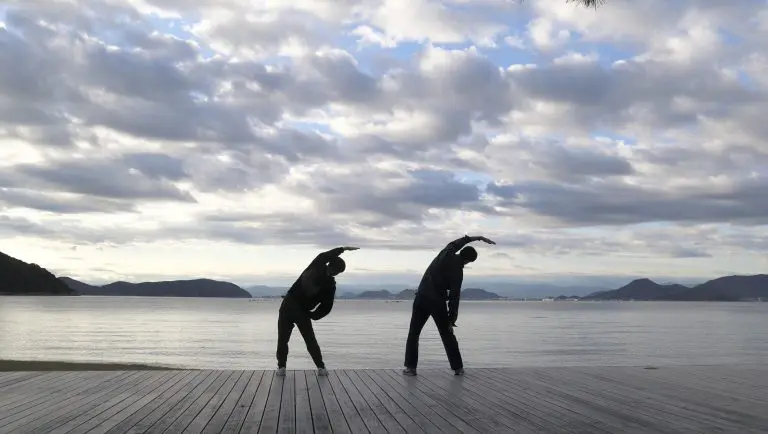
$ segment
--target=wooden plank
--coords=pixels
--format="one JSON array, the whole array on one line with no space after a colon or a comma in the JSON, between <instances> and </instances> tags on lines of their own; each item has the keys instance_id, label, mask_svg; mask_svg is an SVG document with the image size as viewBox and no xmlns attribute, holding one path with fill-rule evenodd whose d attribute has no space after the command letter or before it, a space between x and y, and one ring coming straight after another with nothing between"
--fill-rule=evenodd
<instances>
[{"instance_id":1,"label":"wooden plank","mask_svg":"<svg viewBox=\"0 0 768 434\"><path fill-rule=\"evenodd\" d=\"M0 391L4 391L8 388L21 383L38 381L40 377L45 376L46 372L14 372L12 376L9 376L2 380L0 380Z\"/></svg>"},{"instance_id":2,"label":"wooden plank","mask_svg":"<svg viewBox=\"0 0 768 434\"><path fill-rule=\"evenodd\" d=\"M572 432L590 431L608 433L620 431L625 432L635 432L648 429L641 419L633 418L612 417L610 409L596 405L592 402L582 400L575 396L563 393L558 389L547 388L538 383L529 380L533 373L527 370L521 371L511 376L507 376L508 370L493 369L483 370L478 381L486 387L497 391L508 398L505 402L514 401L522 405L533 402L535 406L525 408L531 413L540 418L544 423L548 422L562 430L568 430ZM514 394L507 393L514 389Z\"/></svg>"},{"instance_id":3,"label":"wooden plank","mask_svg":"<svg viewBox=\"0 0 768 434\"><path fill-rule=\"evenodd\" d=\"M682 406L677 402L669 402L659 405L660 397L653 394L644 395L620 381L615 381L605 377L593 377L575 367L567 373L570 388L565 392L572 394L581 393L584 401L606 408L610 411L626 417L645 418L655 425L650 425L661 431L675 432L681 429L689 429L697 426L705 430L709 427L706 421L707 416L686 406ZM551 384L563 381L561 373L554 371L552 372L536 372L531 375L532 379Z\"/></svg>"},{"instance_id":4,"label":"wooden plank","mask_svg":"<svg viewBox=\"0 0 768 434\"><path fill-rule=\"evenodd\" d=\"M151 403L163 399L171 394L183 385L187 378L194 376L195 371L178 371L177 375L174 376L156 389L151 391L139 399L103 420L92 428L88 433L91 434L103 434L107 432L111 429L121 424L127 429L132 425L130 419L136 417L140 419L139 414L147 415L151 410Z\"/></svg>"},{"instance_id":5,"label":"wooden plank","mask_svg":"<svg viewBox=\"0 0 768 434\"><path fill-rule=\"evenodd\" d=\"M41 380L45 376L45 372L20 372L12 378L7 378L1 386L0 384L0 393L5 394L6 391L12 390L33 384Z\"/></svg>"},{"instance_id":6,"label":"wooden plank","mask_svg":"<svg viewBox=\"0 0 768 434\"><path fill-rule=\"evenodd\" d=\"M546 412L542 416L557 413L559 421L575 430L584 428L603 431L645 432L650 429L664 432L657 419L644 417L638 413L623 414L612 407L601 402L586 399L573 392L570 382L561 382L550 387L534 379L535 374L544 370L524 371L514 374L505 370L492 369L488 375L493 383L504 382L513 388L520 391L524 400L532 400L542 403L540 409Z\"/></svg>"},{"instance_id":7,"label":"wooden plank","mask_svg":"<svg viewBox=\"0 0 768 434\"><path fill-rule=\"evenodd\" d=\"M708 366L705 372L715 374L720 377L738 380L739 384L751 385L760 390L764 390L768 389L768 367L756 365L739 365L737 366Z\"/></svg>"},{"instance_id":8,"label":"wooden plank","mask_svg":"<svg viewBox=\"0 0 768 434\"><path fill-rule=\"evenodd\" d=\"M649 411L634 396L620 394L613 390L610 397L600 396L594 392L606 386L600 382L596 381L590 382L585 389L580 389L579 385L583 379L573 373L569 374L567 379L560 379L556 381L543 382L541 377L545 375L544 370L532 370L519 375L509 381L522 383L524 388L535 390L539 390L543 387L548 387L547 393L565 399L570 399L575 409L589 408L591 414L603 415L603 422L610 418L622 420L627 424L636 426L630 430L644 432L651 431L665 433L679 432L680 426L680 421L676 419L663 418L663 413ZM498 374L504 377L511 374L503 371ZM613 389L614 385L610 385L607 389Z\"/></svg>"},{"instance_id":9,"label":"wooden plank","mask_svg":"<svg viewBox=\"0 0 768 434\"><path fill-rule=\"evenodd\" d=\"M398 422L370 391L365 388L363 384L355 384L355 378L359 381L359 377L353 378L347 371L341 370L336 372L343 386L347 391L362 418L372 433L401 433L405 434L405 432Z\"/></svg>"},{"instance_id":10,"label":"wooden plank","mask_svg":"<svg viewBox=\"0 0 768 434\"><path fill-rule=\"evenodd\" d=\"M164 414L162 418L149 427L148 431L155 432L164 432L167 430L172 433L175 432L181 432L186 425L191 421L193 412L187 411L198 399L206 390L213 386L218 388L224 380L225 374L223 371L214 371L210 376L206 378L181 400L168 411ZM182 430L171 429L180 427Z\"/></svg>"},{"instance_id":11,"label":"wooden plank","mask_svg":"<svg viewBox=\"0 0 768 434\"><path fill-rule=\"evenodd\" d=\"M154 372L144 372L124 381L121 381L107 391L87 395L56 412L55 415L49 414L44 418L37 419L32 423L28 424L26 428L33 428L38 432L49 432L62 425L65 425L73 419L79 418L79 421L87 420L94 416L91 410L99 408L103 409L102 405L111 406L129 396L137 390L147 385L146 380L150 380L158 374ZM96 410L97 414L101 410Z\"/></svg>"},{"instance_id":12,"label":"wooden plank","mask_svg":"<svg viewBox=\"0 0 768 434\"><path fill-rule=\"evenodd\" d=\"M542 401L539 396L530 396L530 391L505 382L501 379L493 377L493 370L481 370L473 369L465 373L463 386L478 400L489 403L489 407L497 411L504 409L503 414L510 420L517 424L517 429L524 431L533 431L538 432L556 429L561 432L577 432L581 429L573 427L568 418L559 407L550 405L546 400ZM427 377L436 381L433 375L426 373Z\"/></svg>"},{"instance_id":13,"label":"wooden plank","mask_svg":"<svg viewBox=\"0 0 768 434\"><path fill-rule=\"evenodd\" d=\"M384 375L382 371L378 370L372 370L366 372L377 385L387 392L390 397L400 404L401 408L412 418L418 421L420 426L429 432L434 432L434 428L438 431L450 434L462 432L452 424L434 409L428 406L419 399L410 395L406 389L395 383L388 375Z\"/></svg>"},{"instance_id":14,"label":"wooden plank","mask_svg":"<svg viewBox=\"0 0 768 434\"><path fill-rule=\"evenodd\" d=\"M674 388L681 387L688 389L691 393L698 396L701 392L712 396L715 402L746 401L739 402L739 406L744 409L758 410L755 414L762 414L768 402L768 393L760 385L753 389L751 385L735 383L723 380L721 376L706 375L706 371L691 369L675 369L674 367L651 370L623 369L637 374L645 378L650 378L655 381L670 385Z\"/></svg>"},{"instance_id":15,"label":"wooden plank","mask_svg":"<svg viewBox=\"0 0 768 434\"><path fill-rule=\"evenodd\" d=\"M745 369L730 369L724 370L717 366L713 366L708 369L692 368L693 373L695 373L698 380L696 384L702 384L716 389L740 398L753 400L764 403L768 402L768 379L763 378L763 376L768 377L768 372L760 372L758 375ZM680 369L665 369L663 373L669 373L679 379L679 375Z\"/></svg>"},{"instance_id":16,"label":"wooden plank","mask_svg":"<svg viewBox=\"0 0 768 434\"><path fill-rule=\"evenodd\" d=\"M273 374L273 378L260 423L258 427L258 433L276 433L279 422L279 416L283 390L288 376L286 371L286 375L281 377ZM255 432L252 430L248 430L246 431L244 426L243 431L246 432Z\"/></svg>"},{"instance_id":17,"label":"wooden plank","mask_svg":"<svg viewBox=\"0 0 768 434\"><path fill-rule=\"evenodd\" d=\"M121 390L110 399L101 399L89 405L74 410L69 414L50 422L45 426L37 428L53 434L64 434L71 431L82 432L87 432L131 404L142 398L149 393L173 379L180 373L171 371L153 373L140 380L131 381L128 388Z\"/></svg>"},{"instance_id":18,"label":"wooden plank","mask_svg":"<svg viewBox=\"0 0 768 434\"><path fill-rule=\"evenodd\" d=\"M5 379L21 379L0 390L0 432L49 432L53 434L89 432L93 434L135 432L229 432L297 432L342 433L389 432L405 433L511 432L526 433L571 432L578 433L713 432L768 433L768 416L765 412L765 392L758 381L750 385L750 377L768 373L768 368L702 367L674 367L650 370L632 367L588 368L471 369L461 378L436 370L422 370L418 377L405 377L393 370L333 370L328 377L317 377L313 371L289 371L287 377L274 377L273 371L187 371L49 372L23 380L23 375L7 375Z\"/></svg>"},{"instance_id":19,"label":"wooden plank","mask_svg":"<svg viewBox=\"0 0 768 434\"><path fill-rule=\"evenodd\" d=\"M399 372L388 370L387 373L399 380L404 384L411 380L416 389L429 398L431 402L441 406L447 410L458 420L483 432L497 432L506 428L506 426L491 418L483 418L475 412L469 411L464 406L459 404L461 400L462 396L454 396L452 394L461 395L462 391L461 387L461 383L465 378L452 375L450 377L454 386L451 395L446 396L444 392L435 387L431 383L424 381L419 377L405 377ZM443 375L447 376L449 374L445 373Z\"/></svg>"},{"instance_id":20,"label":"wooden plank","mask_svg":"<svg viewBox=\"0 0 768 434\"><path fill-rule=\"evenodd\" d=\"M348 376L351 382L357 389L378 417L388 432L418 433L423 431L403 410L384 393L378 393L378 389L367 376L363 377L358 370L346 370L342 372Z\"/></svg>"},{"instance_id":21,"label":"wooden plank","mask_svg":"<svg viewBox=\"0 0 768 434\"><path fill-rule=\"evenodd\" d=\"M381 375L387 375L396 384L405 389L409 396L418 399L428 406L433 409L454 427L463 432L493 432L476 428L472 424L475 418L469 417L469 424L465 419L466 415L463 417L456 414L451 410L456 407L450 404L447 408L431 396L423 392L419 388L419 381L418 377L407 377L389 370L384 370ZM475 426L485 426L482 422L478 422ZM439 400L445 402L445 400L441 399Z\"/></svg>"},{"instance_id":22,"label":"wooden plank","mask_svg":"<svg viewBox=\"0 0 768 434\"><path fill-rule=\"evenodd\" d=\"M282 382L278 382L276 377L273 371L264 371L262 380L249 408L247 410L242 426L241 432L246 433L251 433L256 432L260 429L261 421L263 420L268 399L273 387L282 387ZM276 425L274 429L276 432Z\"/></svg>"},{"instance_id":23,"label":"wooden plank","mask_svg":"<svg viewBox=\"0 0 768 434\"><path fill-rule=\"evenodd\" d=\"M327 376L320 377L315 375L310 374L309 377L314 379L317 383L324 403L333 433L341 433L348 434L352 432L350 427L342 411L338 400L329 381Z\"/></svg>"},{"instance_id":24,"label":"wooden plank","mask_svg":"<svg viewBox=\"0 0 768 434\"><path fill-rule=\"evenodd\" d=\"M211 418L202 431L202 433L219 433L223 432L227 421L236 409L236 407L251 379L258 372L250 371L243 371L230 392Z\"/></svg>"},{"instance_id":25,"label":"wooden plank","mask_svg":"<svg viewBox=\"0 0 768 434\"><path fill-rule=\"evenodd\" d=\"M225 397L240 374L238 371L221 371L219 376L195 399L191 401L189 405L179 416L165 431L171 433L188 432L200 432ZM206 410L210 404L215 406L212 411ZM229 390L222 392L222 390L229 383ZM197 420L198 425L188 429ZM219 395L221 392L224 396Z\"/></svg>"},{"instance_id":26,"label":"wooden plank","mask_svg":"<svg viewBox=\"0 0 768 434\"><path fill-rule=\"evenodd\" d=\"M462 399L461 395L462 391L458 382L465 379L451 375L454 386L452 393L448 395L420 377L405 377L399 372L389 370L385 371L394 378L398 379L404 384L410 381L414 388L413 390L417 391L425 396L429 405L439 405L446 409L456 418L455 421L448 420L456 426L456 421L460 421L474 428L483 432L497 432L502 431L507 427L491 418L484 418L474 412L467 410L465 401L461 406Z\"/></svg>"},{"instance_id":27,"label":"wooden plank","mask_svg":"<svg viewBox=\"0 0 768 434\"><path fill-rule=\"evenodd\" d=\"M435 392L460 401L467 405L468 410L487 420L500 423L499 430L505 432L532 434L538 432L537 427L525 418L520 416L520 410L510 405L502 405L497 401L487 397L482 390L478 393L476 387L476 382L469 377L459 379L451 378L445 374L428 371L423 371L418 375L424 385L431 386Z\"/></svg>"},{"instance_id":28,"label":"wooden plank","mask_svg":"<svg viewBox=\"0 0 768 434\"><path fill-rule=\"evenodd\" d=\"M256 371L253 374L239 399L238 399L232 412L227 419L226 422L221 430L214 430L214 427L207 431L212 434L217 433L228 434L239 433L253 404L258 391L265 387L268 392L271 381L271 377L267 378L264 371ZM257 418L261 419L261 413ZM263 404L261 410L263 413Z\"/></svg>"},{"instance_id":29,"label":"wooden plank","mask_svg":"<svg viewBox=\"0 0 768 434\"><path fill-rule=\"evenodd\" d=\"M15 392L9 397L5 405L0 410L0 426L2 421L14 416L18 415L26 410L43 405L47 402L56 402L60 400L62 396L68 393L74 393L84 384L86 379L93 379L85 372L76 373L74 378L67 377L65 380L59 383L48 391L45 389L37 389L30 391L28 395L23 390Z\"/></svg>"},{"instance_id":30,"label":"wooden plank","mask_svg":"<svg viewBox=\"0 0 768 434\"><path fill-rule=\"evenodd\" d=\"M727 430L744 429L748 426L757 427L768 430L768 420L765 416L766 403L746 397L741 392L729 387L727 392L711 383L706 384L700 383L694 372L687 370L677 372L673 378L664 378L665 374L660 375L658 370L625 369L621 370L614 370L606 375L634 389L652 392L657 398L656 402L668 402L692 413L698 413L697 421L708 423L712 427L719 426Z\"/></svg>"},{"instance_id":31,"label":"wooden plank","mask_svg":"<svg viewBox=\"0 0 768 434\"><path fill-rule=\"evenodd\" d=\"M420 418L415 419L409 415L407 411L400 406L397 401L393 398L377 384L373 380L367 373L366 370L353 370L345 372L351 377L354 377L355 383L367 399L376 399L392 416L406 433L441 432L428 421L425 425L420 425ZM430 426L435 429L430 430Z\"/></svg>"},{"instance_id":32,"label":"wooden plank","mask_svg":"<svg viewBox=\"0 0 768 434\"><path fill-rule=\"evenodd\" d=\"M181 412L186 406L185 404L196 397L195 393L199 393L213 381L218 374L214 371L208 370L203 370L184 384L181 390L160 403L148 414L138 421L124 433L138 434L152 431L157 432L160 426L166 427L175 420L179 413L178 407L181 406ZM108 432L115 432L113 429Z\"/></svg>"},{"instance_id":33,"label":"wooden plank","mask_svg":"<svg viewBox=\"0 0 768 434\"><path fill-rule=\"evenodd\" d=\"M40 376L44 374L44 372L27 371L25 372L15 372L0 381L0 390L13 384L35 378Z\"/></svg>"},{"instance_id":34,"label":"wooden plank","mask_svg":"<svg viewBox=\"0 0 768 434\"><path fill-rule=\"evenodd\" d=\"M716 428L727 430L745 430L748 425L763 427L766 422L759 414L753 414L738 408L734 409L722 397L702 391L693 392L682 385L671 385L655 381L651 377L628 370L615 369L600 371L578 370L600 385L600 383L610 382L610 388L593 387L589 390L593 393L600 392L611 396L611 402L615 403L623 399L628 406L637 401L645 402L648 409L656 414L666 414L666 419L686 417L678 422L683 426L700 426L706 430ZM619 391L624 392L622 396L615 396Z\"/></svg>"},{"instance_id":35,"label":"wooden plank","mask_svg":"<svg viewBox=\"0 0 768 434\"><path fill-rule=\"evenodd\" d=\"M296 430L297 434L311 434L315 432L313 424L312 409L312 405L318 405L317 402L311 404L306 376L308 373L304 371L296 371L295 385L296 403L295 407L296 419ZM319 404L322 406L322 400Z\"/></svg>"},{"instance_id":36,"label":"wooden plank","mask_svg":"<svg viewBox=\"0 0 768 434\"><path fill-rule=\"evenodd\" d=\"M330 371L328 376L324 377L333 390L342 413L351 431L356 434L370 432L354 404L344 388L342 386L337 376L333 374L332 376Z\"/></svg>"},{"instance_id":37,"label":"wooden plank","mask_svg":"<svg viewBox=\"0 0 768 434\"><path fill-rule=\"evenodd\" d=\"M557 427L562 425L563 421L559 420L555 414L549 413L549 419L547 416L548 412L540 409L537 401L527 395L524 391L512 384L500 383L501 380L488 378L491 374L488 370L480 370L474 369L465 373L465 378L471 379L464 385L470 390L494 403L493 408L505 408L507 417L518 422L520 429L528 429L537 432L545 432L550 427ZM483 380L492 381L502 390L497 390L493 387L489 387ZM562 432L566 430L561 427Z\"/></svg>"},{"instance_id":38,"label":"wooden plank","mask_svg":"<svg viewBox=\"0 0 768 434\"><path fill-rule=\"evenodd\" d=\"M162 414L158 414L168 401L177 397L180 399L196 384L210 373L198 371L189 371L186 375L182 377L169 388L158 396L152 399L142 407L134 413L110 427L108 423L104 424L105 433L112 434L123 433L130 430L137 425L148 419L147 426L151 425L154 421L153 415L162 416Z\"/></svg>"},{"instance_id":39,"label":"wooden plank","mask_svg":"<svg viewBox=\"0 0 768 434\"><path fill-rule=\"evenodd\" d=\"M124 381L137 377L142 377L141 373L131 373L121 376L109 376L99 373L90 372L91 379L85 383L87 388L76 392L63 399L59 399L53 404L38 405L23 412L11 423L3 424L1 429L13 432L22 428L35 428L72 411L72 410L110 393L124 386Z\"/></svg>"},{"instance_id":40,"label":"wooden plank","mask_svg":"<svg viewBox=\"0 0 768 434\"><path fill-rule=\"evenodd\" d=\"M281 399L278 420L278 433L283 434L292 434L296 432L295 417L296 419L295 380L296 371L291 370L286 372Z\"/></svg>"},{"instance_id":41,"label":"wooden plank","mask_svg":"<svg viewBox=\"0 0 768 434\"><path fill-rule=\"evenodd\" d=\"M321 390L317 381L317 376L305 371L305 382L306 382L309 399L312 422L315 433L326 434L332 433L331 425L326 407Z\"/></svg>"},{"instance_id":42,"label":"wooden plank","mask_svg":"<svg viewBox=\"0 0 768 434\"><path fill-rule=\"evenodd\" d=\"M63 393L59 394L54 394L28 402L19 407L14 408L11 413L6 414L0 421L0 433L6 427L19 421L23 421L35 418L38 413L47 413L75 400L82 394L87 394L98 390L102 390L113 381L129 376L131 374L124 372L115 372L115 373L103 375L89 375L92 373L84 373L84 380L77 383L75 387L68 389Z\"/></svg>"},{"instance_id":43,"label":"wooden plank","mask_svg":"<svg viewBox=\"0 0 768 434\"><path fill-rule=\"evenodd\" d=\"M63 373L53 372L51 374L31 383L26 383L16 384L7 388L0 390L0 414L7 408L11 408L43 396L48 396L52 393L60 391L73 381L84 376L83 372L67 372Z\"/></svg>"}]
</instances>

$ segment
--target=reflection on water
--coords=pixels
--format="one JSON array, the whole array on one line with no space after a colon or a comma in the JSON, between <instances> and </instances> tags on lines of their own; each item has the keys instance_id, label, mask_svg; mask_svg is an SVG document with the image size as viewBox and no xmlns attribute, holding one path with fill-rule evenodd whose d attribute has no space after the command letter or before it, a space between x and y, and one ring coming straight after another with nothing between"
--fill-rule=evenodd
<instances>
[{"instance_id":1,"label":"reflection on water","mask_svg":"<svg viewBox=\"0 0 768 434\"><path fill-rule=\"evenodd\" d=\"M466 302L461 303L456 332L467 367L598 365L639 365L761 363L768 358L768 303L701 303L525 302ZM260 369L273 368L279 300L104 297L0 297L0 359L23 359L147 363L202 368ZM314 325L328 367L392 368L401 367L410 314L411 302L359 301L337 300L331 314ZM434 324L429 321L421 337L420 367L449 367ZM297 330L290 341L289 368L309 368L313 366Z\"/></svg>"}]
</instances>

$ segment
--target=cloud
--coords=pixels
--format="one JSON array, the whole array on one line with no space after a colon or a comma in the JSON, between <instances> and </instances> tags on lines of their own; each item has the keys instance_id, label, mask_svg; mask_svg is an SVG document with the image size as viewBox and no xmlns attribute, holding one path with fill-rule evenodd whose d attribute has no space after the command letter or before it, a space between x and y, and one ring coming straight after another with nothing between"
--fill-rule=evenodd
<instances>
[{"instance_id":1,"label":"cloud","mask_svg":"<svg viewBox=\"0 0 768 434\"><path fill-rule=\"evenodd\" d=\"M703 186L699 188L691 188L686 192L672 192L629 185L597 183L592 185L570 186L552 183L531 182L515 184L491 184L488 189L490 194L500 198L502 206L527 208L539 215L551 217L572 225L623 224L634 224L648 222L722 222L738 221L744 224L764 224L768 215L768 207L764 201L768 196L768 188L764 182L744 181L714 189Z\"/></svg>"},{"instance_id":2,"label":"cloud","mask_svg":"<svg viewBox=\"0 0 768 434\"><path fill-rule=\"evenodd\" d=\"M0 203L4 203L8 208L27 208L47 212L61 214L96 213L129 212L134 210L134 204L113 200L100 199L83 195L59 193L50 194L26 189L1 188L0 193Z\"/></svg>"},{"instance_id":3,"label":"cloud","mask_svg":"<svg viewBox=\"0 0 768 434\"><path fill-rule=\"evenodd\" d=\"M12 188L33 187L44 191L63 192L94 196L99 198L162 200L195 201L190 192L183 191L165 179L153 179L140 173L133 172L130 167L109 161L86 161L70 160L48 165L23 164L15 166L13 170L0 175L0 186Z\"/></svg>"},{"instance_id":4,"label":"cloud","mask_svg":"<svg viewBox=\"0 0 768 434\"><path fill-rule=\"evenodd\" d=\"M471 230L498 237L505 250L488 262L518 260L518 253L574 258L610 258L613 251L644 258L667 257L679 261L718 261L725 252L751 256L765 247L761 235L768 224L768 128L763 120L768 104L768 85L763 76L767 10L762 2L679 1L609 2L594 11L558 0L527 2L422 0L281 2L141 0L91 0L82 2L16 2L2 9L0 37L0 214L8 224L4 233L34 239L113 243L162 242L323 245L351 244L431 254L433 247ZM522 268L541 269L541 264L519 264ZM713 226L728 235L711 235ZM656 234L647 225L665 228Z\"/></svg>"}]
</instances>

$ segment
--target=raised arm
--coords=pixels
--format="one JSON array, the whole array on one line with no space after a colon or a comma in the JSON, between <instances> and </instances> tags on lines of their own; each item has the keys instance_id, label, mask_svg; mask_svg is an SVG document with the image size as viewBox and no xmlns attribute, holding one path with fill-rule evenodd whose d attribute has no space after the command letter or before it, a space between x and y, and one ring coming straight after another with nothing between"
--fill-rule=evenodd
<instances>
[{"instance_id":1,"label":"raised arm","mask_svg":"<svg viewBox=\"0 0 768 434\"><path fill-rule=\"evenodd\" d=\"M334 257L338 257L345 251L350 251L360 249L357 247L353 247L346 246L342 247L337 247L333 249L323 252L317 255L315 259L312 261L311 265L326 264Z\"/></svg>"},{"instance_id":2,"label":"raised arm","mask_svg":"<svg viewBox=\"0 0 768 434\"><path fill-rule=\"evenodd\" d=\"M475 241L483 241L489 244L497 244L489 239L483 236L472 236L464 235L464 236L453 241L452 241L446 245L445 250L455 253L468 244Z\"/></svg>"}]
</instances>

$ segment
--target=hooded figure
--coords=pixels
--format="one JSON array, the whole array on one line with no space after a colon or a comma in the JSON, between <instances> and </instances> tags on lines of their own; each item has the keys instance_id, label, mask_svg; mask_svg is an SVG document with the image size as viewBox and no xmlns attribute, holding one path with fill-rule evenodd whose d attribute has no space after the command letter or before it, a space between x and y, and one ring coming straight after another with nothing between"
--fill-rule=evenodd
<instances>
[{"instance_id":1,"label":"hooded figure","mask_svg":"<svg viewBox=\"0 0 768 434\"><path fill-rule=\"evenodd\" d=\"M359 249L355 247L339 247L320 253L301 274L287 292L280 307L278 319L278 337L276 357L278 366L277 375L284 376L288 353L288 345L294 326L297 326L305 342L308 351L318 369L318 375L327 375L320 348L317 342L311 321L321 319L330 313L334 302L336 287L335 276L345 271L346 265L343 259L338 256L345 251Z\"/></svg>"},{"instance_id":2,"label":"hooded figure","mask_svg":"<svg viewBox=\"0 0 768 434\"><path fill-rule=\"evenodd\" d=\"M483 241L490 244L496 243L482 236L465 236L447 244L431 262L424 274L415 295L406 347L403 375L415 375L418 361L418 343L420 334L427 320L432 317L437 327L451 367L457 376L464 373L462 360L457 340L453 331L458 314L461 287L463 279L463 269L466 264L473 262L477 259L477 251L467 244L474 241Z\"/></svg>"}]
</instances>

